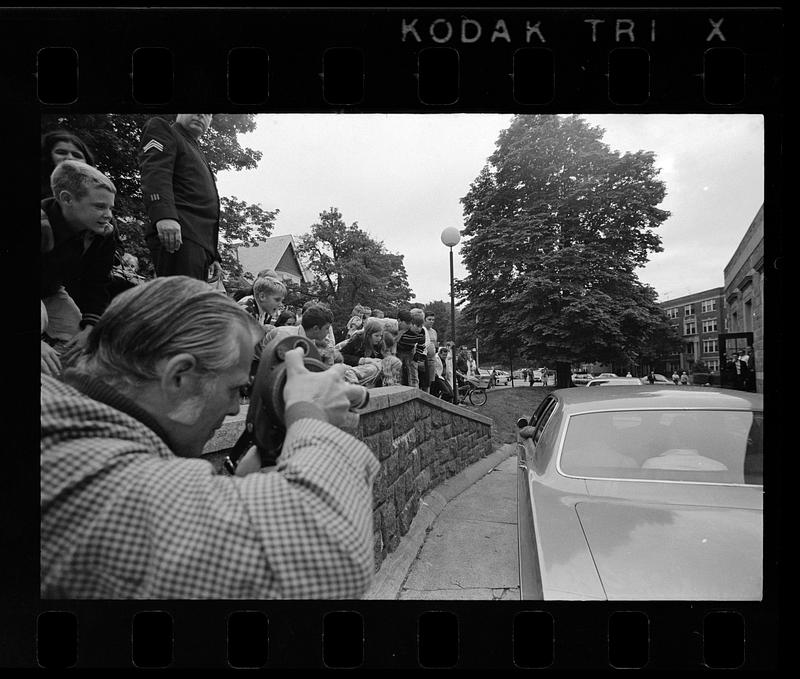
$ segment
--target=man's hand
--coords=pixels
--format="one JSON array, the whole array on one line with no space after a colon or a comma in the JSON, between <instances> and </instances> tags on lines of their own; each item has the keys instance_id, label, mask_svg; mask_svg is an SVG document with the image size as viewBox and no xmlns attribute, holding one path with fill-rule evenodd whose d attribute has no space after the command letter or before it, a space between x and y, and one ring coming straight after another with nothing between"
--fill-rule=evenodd
<instances>
[{"instance_id":1,"label":"man's hand","mask_svg":"<svg viewBox=\"0 0 800 679\"><path fill-rule=\"evenodd\" d=\"M214 261L209 268L208 273L208 283L214 283L221 279L223 275L223 270L219 261Z\"/></svg>"},{"instance_id":2,"label":"man's hand","mask_svg":"<svg viewBox=\"0 0 800 679\"><path fill-rule=\"evenodd\" d=\"M74 361L84 348L87 342L89 333L91 332L92 326L86 326L68 341L62 353L62 362L66 365L68 365Z\"/></svg>"},{"instance_id":3,"label":"man's hand","mask_svg":"<svg viewBox=\"0 0 800 679\"><path fill-rule=\"evenodd\" d=\"M45 342L41 340L41 372L57 378L61 371L61 364L59 356L55 349Z\"/></svg>"},{"instance_id":4,"label":"man's hand","mask_svg":"<svg viewBox=\"0 0 800 679\"><path fill-rule=\"evenodd\" d=\"M158 235L163 247L170 253L177 251L182 246L181 227L179 222L173 219L163 219L156 222L156 227Z\"/></svg>"},{"instance_id":5,"label":"man's hand","mask_svg":"<svg viewBox=\"0 0 800 679\"><path fill-rule=\"evenodd\" d=\"M324 372L309 372L303 364L304 350L299 347L286 352L285 357L287 372L287 378L283 393L286 409L296 403L305 402L314 404L325 412L330 423L339 426L347 422L349 409L363 400L364 388L357 385L352 385L346 382L343 376L347 366L337 363Z\"/></svg>"}]
</instances>

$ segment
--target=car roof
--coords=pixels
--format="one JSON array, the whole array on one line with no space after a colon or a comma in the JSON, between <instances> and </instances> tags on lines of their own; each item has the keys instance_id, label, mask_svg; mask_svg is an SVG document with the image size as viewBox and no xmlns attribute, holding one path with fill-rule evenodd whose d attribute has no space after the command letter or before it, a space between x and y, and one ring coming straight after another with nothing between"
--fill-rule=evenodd
<instances>
[{"instance_id":1,"label":"car roof","mask_svg":"<svg viewBox=\"0 0 800 679\"><path fill-rule=\"evenodd\" d=\"M601 389L575 387L559 389L551 392L562 401L566 411L577 412L600 409L683 408L716 408L750 410L763 410L763 394L700 386L675 386L667 387L648 384L644 385L606 386Z\"/></svg>"}]
</instances>

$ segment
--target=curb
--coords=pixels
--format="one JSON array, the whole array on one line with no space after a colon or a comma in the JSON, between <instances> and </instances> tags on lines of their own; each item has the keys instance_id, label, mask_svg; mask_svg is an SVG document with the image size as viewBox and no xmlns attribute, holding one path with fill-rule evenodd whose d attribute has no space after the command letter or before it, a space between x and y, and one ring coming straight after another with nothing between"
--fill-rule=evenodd
<instances>
[{"instance_id":1,"label":"curb","mask_svg":"<svg viewBox=\"0 0 800 679\"><path fill-rule=\"evenodd\" d=\"M393 600L398 598L402 584L405 580L412 565L417 556L430 528L446 505L457 496L472 485L517 451L515 443L509 443L502 446L495 452L469 466L458 474L444 482L421 499L419 508L407 532L397 549L385 558L370 587L362 599L368 600Z\"/></svg>"}]
</instances>

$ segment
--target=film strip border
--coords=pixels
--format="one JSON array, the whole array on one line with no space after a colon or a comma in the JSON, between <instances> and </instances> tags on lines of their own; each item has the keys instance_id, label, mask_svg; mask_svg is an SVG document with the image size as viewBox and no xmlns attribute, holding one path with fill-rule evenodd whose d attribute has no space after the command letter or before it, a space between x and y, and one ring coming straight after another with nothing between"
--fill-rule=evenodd
<instances>
[{"instance_id":1,"label":"film strip border","mask_svg":"<svg viewBox=\"0 0 800 679\"><path fill-rule=\"evenodd\" d=\"M182 107L235 112L671 112L780 113L782 103L783 51L782 13L778 9L426 10L346 10L316 11L211 9L134 11L92 9L0 10L0 78L7 112L38 133L37 111L175 111ZM614 606L583 603L534 606L525 603L293 602L232 604L223 602L39 602L36 473L24 474L33 495L19 514L30 521L20 543L25 553L8 561L29 575L22 584L13 578L4 583L2 663L9 666L76 667L349 667L592 668L769 668L777 665L778 626L774 579L767 582L766 603L631 603ZM768 126L768 151L779 142Z\"/></svg>"},{"instance_id":2,"label":"film strip border","mask_svg":"<svg viewBox=\"0 0 800 679\"><path fill-rule=\"evenodd\" d=\"M499 604L479 607L444 603L429 605L358 605L356 610L345 602L327 605L261 606L251 604L240 607L222 604L139 605L139 611L128 605L106 605L101 612L86 605L43 612L36 618L36 664L49 670L76 667L187 668L355 668L414 669L419 668L528 669L750 669L770 666L766 651L775 641L763 638L775 632L754 609L736 610L736 605L686 605L676 622L675 610L648 610L646 605L631 604L615 610L586 604L578 617L563 605L544 610Z\"/></svg>"},{"instance_id":3,"label":"film strip border","mask_svg":"<svg viewBox=\"0 0 800 679\"><path fill-rule=\"evenodd\" d=\"M208 110L268 110L272 112L310 110L395 111L418 110L430 112L491 110L640 111L755 111L779 105L782 66L781 11L734 8L688 9L551 10L331 10L327 12L262 10L112 10L4 11L2 48L5 63L19 66L3 74L4 93L10 103L36 102L49 107L75 107L96 112L134 107L161 108L196 103ZM19 36L34 21L37 29L21 50Z\"/></svg>"}]
</instances>

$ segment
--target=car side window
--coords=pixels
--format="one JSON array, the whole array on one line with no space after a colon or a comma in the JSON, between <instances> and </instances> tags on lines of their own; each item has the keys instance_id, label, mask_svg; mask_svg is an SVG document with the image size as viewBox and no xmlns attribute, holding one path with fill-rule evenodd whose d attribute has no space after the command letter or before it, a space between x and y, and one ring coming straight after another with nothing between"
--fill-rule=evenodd
<instances>
[{"instance_id":1,"label":"car side window","mask_svg":"<svg viewBox=\"0 0 800 679\"><path fill-rule=\"evenodd\" d=\"M550 398L543 404L544 408L538 415L532 440L535 447L540 439L543 431L547 424L555 408L557 401L555 398Z\"/></svg>"},{"instance_id":2,"label":"car side window","mask_svg":"<svg viewBox=\"0 0 800 679\"><path fill-rule=\"evenodd\" d=\"M528 421L529 426L536 426L537 423L543 412L549 407L550 403L554 400L552 396L548 396L542 401L531 416Z\"/></svg>"}]
</instances>

